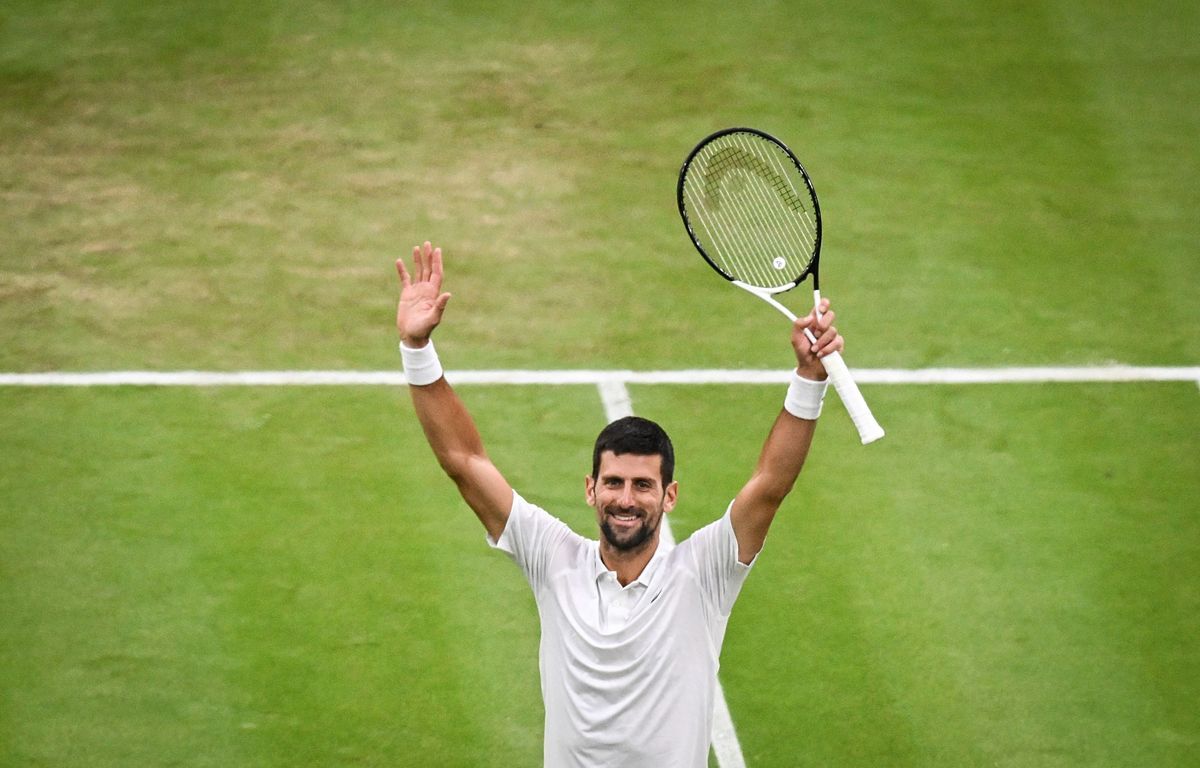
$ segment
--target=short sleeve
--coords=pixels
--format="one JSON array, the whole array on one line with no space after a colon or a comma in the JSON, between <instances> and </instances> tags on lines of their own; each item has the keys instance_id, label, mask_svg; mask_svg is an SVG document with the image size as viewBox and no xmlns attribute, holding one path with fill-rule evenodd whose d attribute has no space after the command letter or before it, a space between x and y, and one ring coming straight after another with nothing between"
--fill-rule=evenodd
<instances>
[{"instance_id":1,"label":"short sleeve","mask_svg":"<svg viewBox=\"0 0 1200 768\"><path fill-rule=\"evenodd\" d=\"M738 545L730 516L731 502L724 515L719 519L693 533L685 542L690 548L696 575L710 609L722 617L728 617L746 578L757 557L748 565L740 562L738 556Z\"/></svg>"},{"instance_id":2,"label":"short sleeve","mask_svg":"<svg viewBox=\"0 0 1200 768\"><path fill-rule=\"evenodd\" d=\"M522 570L536 593L544 583L556 557L585 541L564 523L537 506L528 502L514 491L513 504L504 528L498 540L487 535L489 545L509 555Z\"/></svg>"}]
</instances>

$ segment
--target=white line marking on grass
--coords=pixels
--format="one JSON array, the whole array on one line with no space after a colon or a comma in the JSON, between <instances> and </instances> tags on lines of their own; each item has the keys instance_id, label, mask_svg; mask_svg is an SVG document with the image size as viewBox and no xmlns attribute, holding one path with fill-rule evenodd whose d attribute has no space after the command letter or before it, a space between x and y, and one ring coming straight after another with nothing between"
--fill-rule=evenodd
<instances>
[{"instance_id":1,"label":"white line marking on grass","mask_svg":"<svg viewBox=\"0 0 1200 768\"><path fill-rule=\"evenodd\" d=\"M600 381L597 385L604 408L606 420L610 423L624 417L633 415L631 397L624 383L620 381Z\"/></svg>"},{"instance_id":2,"label":"white line marking on grass","mask_svg":"<svg viewBox=\"0 0 1200 768\"><path fill-rule=\"evenodd\" d=\"M746 768L746 762L736 734L729 709L719 679L717 685L717 695L715 703L712 730L712 749L716 756L718 765L724 768Z\"/></svg>"},{"instance_id":3,"label":"white line marking on grass","mask_svg":"<svg viewBox=\"0 0 1200 768\"><path fill-rule=\"evenodd\" d=\"M111 371L85 372L0 373L0 386L54 387L131 386L400 386L407 383L402 373L395 371L280 370L276 371ZM884 385L1151 382L1193 381L1200 384L1200 366L1180 367L1142 367L1114 365L1086 367L942 368L913 369L853 369L854 376L861 385ZM447 378L455 385L598 385L606 383L631 384L777 384L787 382L790 371L767 369L699 369L656 371L610 370L471 370L447 371Z\"/></svg>"},{"instance_id":4,"label":"white line marking on grass","mask_svg":"<svg viewBox=\"0 0 1200 768\"><path fill-rule=\"evenodd\" d=\"M865 369L855 372L856 381L871 384L925 384L1072 383L1143 382L1200 381L1200 366L1182 367L1144 367L1114 365L1085 367L1026 367L974 369L970 368L890 369Z\"/></svg>"},{"instance_id":5,"label":"white line marking on grass","mask_svg":"<svg viewBox=\"0 0 1200 768\"><path fill-rule=\"evenodd\" d=\"M716 686L712 730L712 749L721 768L747 768L737 737L723 689L718 678ZM610 422L633 414L631 396L622 380L604 379L596 383L604 408L606 419ZM664 517L661 524L661 537L670 546L674 546L676 542L668 519Z\"/></svg>"}]
</instances>

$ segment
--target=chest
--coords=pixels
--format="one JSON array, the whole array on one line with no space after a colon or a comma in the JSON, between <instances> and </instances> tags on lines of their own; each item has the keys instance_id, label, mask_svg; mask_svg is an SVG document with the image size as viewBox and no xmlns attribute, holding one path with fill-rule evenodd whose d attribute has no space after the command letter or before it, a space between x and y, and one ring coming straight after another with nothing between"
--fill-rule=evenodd
<instances>
[{"instance_id":1,"label":"chest","mask_svg":"<svg viewBox=\"0 0 1200 768\"><path fill-rule=\"evenodd\" d=\"M710 614L696 580L688 571L668 566L659 569L649 584L636 583L625 588L606 574L598 577L592 569L573 569L557 572L544 586L537 598L544 640L583 650L597 659L671 656L682 652L692 657L699 651L702 656L712 640Z\"/></svg>"}]
</instances>

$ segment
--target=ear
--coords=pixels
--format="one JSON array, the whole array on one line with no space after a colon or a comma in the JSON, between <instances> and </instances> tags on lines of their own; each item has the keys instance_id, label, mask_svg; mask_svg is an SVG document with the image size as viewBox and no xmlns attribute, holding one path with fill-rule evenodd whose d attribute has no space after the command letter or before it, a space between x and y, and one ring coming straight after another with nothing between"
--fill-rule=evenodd
<instances>
[{"instance_id":1,"label":"ear","mask_svg":"<svg viewBox=\"0 0 1200 768\"><path fill-rule=\"evenodd\" d=\"M585 475L585 497L589 506L595 506L595 479L589 475Z\"/></svg>"},{"instance_id":2,"label":"ear","mask_svg":"<svg viewBox=\"0 0 1200 768\"><path fill-rule=\"evenodd\" d=\"M672 481L665 490L663 504L664 513L670 513L676 505L678 496L678 485L677 481Z\"/></svg>"}]
</instances>

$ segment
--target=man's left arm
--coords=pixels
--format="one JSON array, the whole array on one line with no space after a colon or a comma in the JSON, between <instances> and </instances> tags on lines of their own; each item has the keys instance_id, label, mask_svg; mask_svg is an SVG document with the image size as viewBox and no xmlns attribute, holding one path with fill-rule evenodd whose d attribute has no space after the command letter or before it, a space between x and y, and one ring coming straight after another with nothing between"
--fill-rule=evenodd
<instances>
[{"instance_id":1,"label":"man's left arm","mask_svg":"<svg viewBox=\"0 0 1200 768\"><path fill-rule=\"evenodd\" d=\"M815 311L798 319L793 326L791 339L797 362L796 372L784 407L779 414L765 442L753 475L735 498L730 514L732 526L737 540L739 561L748 565L762 548L770 526L780 505L791 490L805 462L814 434L827 377L821 358L834 351L842 351L845 342L833 325L835 315L829 308L828 299L821 299L820 314ZM817 339L816 345L809 341L803 332L808 328Z\"/></svg>"}]
</instances>

